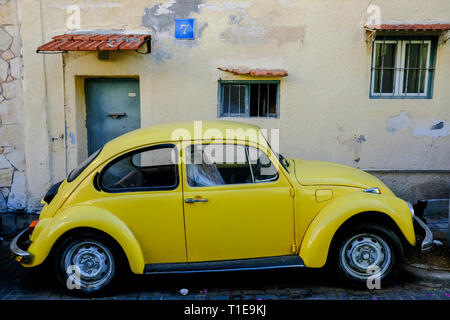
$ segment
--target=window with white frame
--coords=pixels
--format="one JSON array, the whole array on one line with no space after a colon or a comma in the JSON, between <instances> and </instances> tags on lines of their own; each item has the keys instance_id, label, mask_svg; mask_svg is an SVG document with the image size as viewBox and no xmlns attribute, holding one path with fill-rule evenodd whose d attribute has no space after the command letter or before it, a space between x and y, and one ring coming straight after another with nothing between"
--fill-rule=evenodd
<instances>
[{"instance_id":1,"label":"window with white frame","mask_svg":"<svg viewBox=\"0 0 450 320\"><path fill-rule=\"evenodd\" d=\"M219 81L219 108L218 113L219 117L278 117L279 113L279 80L269 81Z\"/></svg>"},{"instance_id":2,"label":"window with white frame","mask_svg":"<svg viewBox=\"0 0 450 320\"><path fill-rule=\"evenodd\" d=\"M435 41L432 37L377 37L373 43L371 81L371 98L431 98L433 78L434 73Z\"/></svg>"}]
</instances>

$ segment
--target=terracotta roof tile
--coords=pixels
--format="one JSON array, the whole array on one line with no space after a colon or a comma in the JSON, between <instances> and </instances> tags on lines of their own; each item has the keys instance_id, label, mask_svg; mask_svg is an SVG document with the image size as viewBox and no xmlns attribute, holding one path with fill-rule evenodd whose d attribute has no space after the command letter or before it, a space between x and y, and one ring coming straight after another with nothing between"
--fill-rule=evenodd
<instances>
[{"instance_id":1,"label":"terracotta roof tile","mask_svg":"<svg viewBox=\"0 0 450 320\"><path fill-rule=\"evenodd\" d=\"M70 39L68 40L72 39L73 35L64 34L62 35L58 35L51 38L55 40Z\"/></svg>"},{"instance_id":2,"label":"terracotta roof tile","mask_svg":"<svg viewBox=\"0 0 450 320\"><path fill-rule=\"evenodd\" d=\"M63 50L70 51L78 50L78 48L82 43L83 45L84 41L65 41L67 42L63 42L59 47L59 50Z\"/></svg>"},{"instance_id":3,"label":"terracotta roof tile","mask_svg":"<svg viewBox=\"0 0 450 320\"><path fill-rule=\"evenodd\" d=\"M218 69L225 72L230 72L236 75L249 75L255 77L283 77L288 76L288 72L286 70L274 69L262 69L258 68L254 69L246 68L235 68L219 67Z\"/></svg>"},{"instance_id":4,"label":"terracotta roof tile","mask_svg":"<svg viewBox=\"0 0 450 320\"><path fill-rule=\"evenodd\" d=\"M46 50L51 51L57 51L61 50L58 48L64 43L63 41L53 40L46 44L45 45Z\"/></svg>"},{"instance_id":5,"label":"terracotta roof tile","mask_svg":"<svg viewBox=\"0 0 450 320\"><path fill-rule=\"evenodd\" d=\"M107 41L103 41L98 47L98 50L103 51L115 50L119 50L119 46L121 45L123 41L117 40L108 39Z\"/></svg>"},{"instance_id":6,"label":"terracotta roof tile","mask_svg":"<svg viewBox=\"0 0 450 320\"><path fill-rule=\"evenodd\" d=\"M72 35L66 34L65 34L52 37L53 40L37 48L37 52L44 51L92 51L96 50L100 51L121 50L137 50L144 42L148 41L151 37L150 35L115 34L111 34L107 35L103 34L76 34Z\"/></svg>"},{"instance_id":7,"label":"terracotta roof tile","mask_svg":"<svg viewBox=\"0 0 450 320\"><path fill-rule=\"evenodd\" d=\"M83 42L78 48L78 50L83 51L97 51L99 45L107 41L98 41L92 40L90 41L83 41Z\"/></svg>"},{"instance_id":8,"label":"terracotta roof tile","mask_svg":"<svg viewBox=\"0 0 450 320\"><path fill-rule=\"evenodd\" d=\"M91 36L90 40L108 40L108 37L113 35L93 35L95 36Z\"/></svg>"}]
</instances>

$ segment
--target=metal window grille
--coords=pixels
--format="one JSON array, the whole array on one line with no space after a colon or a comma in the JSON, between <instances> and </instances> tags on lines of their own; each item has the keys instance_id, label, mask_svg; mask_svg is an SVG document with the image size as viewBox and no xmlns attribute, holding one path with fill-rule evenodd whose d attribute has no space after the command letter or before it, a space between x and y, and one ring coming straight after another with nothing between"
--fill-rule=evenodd
<instances>
[{"instance_id":1,"label":"metal window grille","mask_svg":"<svg viewBox=\"0 0 450 320\"><path fill-rule=\"evenodd\" d=\"M274 117L278 117L279 109L279 81L248 81L244 82L236 81L221 81L219 84L219 117L259 117L263 118Z\"/></svg>"},{"instance_id":2,"label":"metal window grille","mask_svg":"<svg viewBox=\"0 0 450 320\"><path fill-rule=\"evenodd\" d=\"M429 98L431 95L431 86L435 68L433 55L434 45L434 41L429 37L384 37L381 39L374 39L373 44L372 64L371 73L371 97L387 98L391 97L398 98Z\"/></svg>"}]
</instances>

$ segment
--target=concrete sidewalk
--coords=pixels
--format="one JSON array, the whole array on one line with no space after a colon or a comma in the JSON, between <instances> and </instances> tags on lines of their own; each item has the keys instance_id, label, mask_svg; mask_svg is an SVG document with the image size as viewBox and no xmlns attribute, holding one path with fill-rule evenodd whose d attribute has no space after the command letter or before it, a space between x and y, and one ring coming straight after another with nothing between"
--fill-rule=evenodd
<instances>
[{"instance_id":1,"label":"concrete sidewalk","mask_svg":"<svg viewBox=\"0 0 450 320\"><path fill-rule=\"evenodd\" d=\"M449 213L450 207L448 199L436 199L434 200L428 200L426 208L424 212L424 217L428 225L432 231L435 239L441 240L442 242L449 241L449 234L448 236L449 228Z\"/></svg>"}]
</instances>

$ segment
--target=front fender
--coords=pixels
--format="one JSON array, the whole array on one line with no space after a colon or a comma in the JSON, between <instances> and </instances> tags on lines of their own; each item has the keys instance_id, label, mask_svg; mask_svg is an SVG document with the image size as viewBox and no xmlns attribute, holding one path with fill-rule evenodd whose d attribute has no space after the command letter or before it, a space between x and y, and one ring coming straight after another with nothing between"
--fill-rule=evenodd
<instances>
[{"instance_id":1,"label":"front fender","mask_svg":"<svg viewBox=\"0 0 450 320\"><path fill-rule=\"evenodd\" d=\"M307 267L319 268L324 266L326 262L330 245L334 235L341 225L350 218L358 213L367 212L378 212L386 214L395 222L406 239L411 245L415 246L415 236L412 218L409 208L406 202L401 199L391 195L381 194L374 194L359 192L355 192L344 195L333 200L317 214L309 226L303 239L300 250L300 256Z\"/></svg>"},{"instance_id":2,"label":"front fender","mask_svg":"<svg viewBox=\"0 0 450 320\"><path fill-rule=\"evenodd\" d=\"M32 243L27 251L33 256L30 264L22 264L26 267L32 267L41 264L47 257L55 243L62 235L69 231L79 227L96 229L107 234L116 240L126 254L131 270L135 273L139 274L143 273L145 265L142 251L138 242L129 228L117 217L108 211L97 207L80 205L69 208L53 217L41 219L35 229L31 238Z\"/></svg>"}]
</instances>

